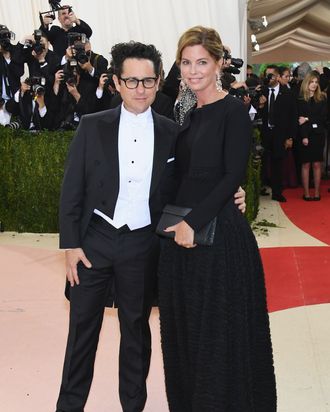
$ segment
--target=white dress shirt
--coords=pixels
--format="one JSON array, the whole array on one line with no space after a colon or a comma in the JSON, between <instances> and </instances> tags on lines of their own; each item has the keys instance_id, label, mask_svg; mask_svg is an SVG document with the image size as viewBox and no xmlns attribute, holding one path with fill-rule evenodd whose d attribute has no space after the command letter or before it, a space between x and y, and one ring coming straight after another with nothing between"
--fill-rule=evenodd
<instances>
[{"instance_id":1,"label":"white dress shirt","mask_svg":"<svg viewBox=\"0 0 330 412\"><path fill-rule=\"evenodd\" d=\"M154 127L152 114L150 106L144 113L136 115L126 110L122 103L120 119L118 140L119 174L119 192L115 208L113 219L107 216L96 208L93 212L102 217L108 222L116 228L126 225L132 230L144 227L151 223L149 204L149 198L152 172L154 148Z\"/></svg>"}]
</instances>

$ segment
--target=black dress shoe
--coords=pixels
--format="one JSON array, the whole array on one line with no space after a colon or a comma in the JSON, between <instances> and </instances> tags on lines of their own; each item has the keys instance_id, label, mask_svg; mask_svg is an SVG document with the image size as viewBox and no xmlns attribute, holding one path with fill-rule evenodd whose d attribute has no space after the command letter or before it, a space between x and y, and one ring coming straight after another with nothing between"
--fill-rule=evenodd
<instances>
[{"instance_id":1,"label":"black dress shoe","mask_svg":"<svg viewBox=\"0 0 330 412\"><path fill-rule=\"evenodd\" d=\"M320 201L321 200L321 196L315 196L310 200L316 201Z\"/></svg>"},{"instance_id":2,"label":"black dress shoe","mask_svg":"<svg viewBox=\"0 0 330 412\"><path fill-rule=\"evenodd\" d=\"M312 197L303 195L302 198L303 200L307 201L311 201L314 199Z\"/></svg>"},{"instance_id":3,"label":"black dress shoe","mask_svg":"<svg viewBox=\"0 0 330 412\"><path fill-rule=\"evenodd\" d=\"M274 200L280 202L285 202L287 201L285 197L283 195L279 194L273 194L272 196L272 200Z\"/></svg>"}]
</instances>

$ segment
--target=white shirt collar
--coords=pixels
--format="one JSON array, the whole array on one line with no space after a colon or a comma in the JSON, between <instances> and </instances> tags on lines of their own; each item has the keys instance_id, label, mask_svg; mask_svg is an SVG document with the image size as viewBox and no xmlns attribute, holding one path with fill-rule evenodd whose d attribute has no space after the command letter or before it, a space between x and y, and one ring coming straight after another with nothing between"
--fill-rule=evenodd
<instances>
[{"instance_id":1,"label":"white shirt collar","mask_svg":"<svg viewBox=\"0 0 330 412\"><path fill-rule=\"evenodd\" d=\"M151 107L148 108L145 112L138 114L137 115L129 111L124 107L124 103L122 103L121 112L122 119L125 121L137 123L144 126L145 125L150 121L153 121Z\"/></svg>"}]
</instances>

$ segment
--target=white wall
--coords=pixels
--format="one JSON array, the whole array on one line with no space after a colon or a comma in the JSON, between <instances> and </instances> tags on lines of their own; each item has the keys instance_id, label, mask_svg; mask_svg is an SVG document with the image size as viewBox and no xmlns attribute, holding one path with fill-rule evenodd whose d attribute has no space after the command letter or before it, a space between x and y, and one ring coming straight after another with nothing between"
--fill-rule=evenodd
<instances>
[{"instance_id":1,"label":"white wall","mask_svg":"<svg viewBox=\"0 0 330 412\"><path fill-rule=\"evenodd\" d=\"M246 58L246 0L107 0L62 0L62 4L68 4L72 6L77 16L87 22L93 28L93 35L91 39L93 51L103 54L109 61L109 53L111 46L118 42L133 40L152 43L162 52L163 56L165 72L167 73L175 58L176 45L180 34L188 28L198 24L215 28L220 33L223 43L231 47L233 57ZM48 0L0 0L0 24L6 24L16 35L17 40L21 39L24 35L32 33L35 28L39 27L39 17L38 12L50 10Z\"/></svg>"}]
</instances>

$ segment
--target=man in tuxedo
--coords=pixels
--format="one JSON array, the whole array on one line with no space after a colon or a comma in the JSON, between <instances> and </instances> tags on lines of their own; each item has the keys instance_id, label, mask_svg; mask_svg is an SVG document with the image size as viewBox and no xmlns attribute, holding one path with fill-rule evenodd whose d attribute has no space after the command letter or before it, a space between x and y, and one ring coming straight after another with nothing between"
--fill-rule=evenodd
<instances>
[{"instance_id":1,"label":"man in tuxedo","mask_svg":"<svg viewBox=\"0 0 330 412\"><path fill-rule=\"evenodd\" d=\"M82 412L88 395L92 379L95 356L105 306L110 291L114 290L120 323L121 337L119 367L119 390L122 407L125 412L139 412L143 410L146 399L146 379L149 369L151 349L151 339L148 321L154 295L158 250L158 241L153 229L159 218L166 196L167 184L174 172L174 148L178 125L152 111L150 107L158 90L161 62L161 56L154 46L131 42L117 45L112 48L115 71L114 81L124 103L113 110L83 116L69 151L60 202L60 247L66 249L66 263L67 277L70 284L70 326L61 388L57 406L57 412Z\"/></svg>"},{"instance_id":2,"label":"man in tuxedo","mask_svg":"<svg viewBox=\"0 0 330 412\"><path fill-rule=\"evenodd\" d=\"M270 169L271 177L272 199L281 202L286 202L286 198L283 196L282 191L283 160L285 156L286 149L292 146L297 130L297 112L296 103L293 95L290 90L285 86L280 85L279 80L279 69L276 65L266 67L265 76L266 84L263 89L263 93L259 100L259 107L263 124L262 127L262 141L265 149L263 167L263 177L264 181L268 170Z\"/></svg>"},{"instance_id":3,"label":"man in tuxedo","mask_svg":"<svg viewBox=\"0 0 330 412\"><path fill-rule=\"evenodd\" d=\"M92 381L95 358L104 309L109 300L109 294L114 298L117 305L121 336L119 363L119 393L123 412L142 412L147 398L146 381L149 369L151 350L151 335L148 321L155 292L159 242L154 230L164 205L169 200L174 179L175 145L178 129L175 123L153 111L150 107L155 98L160 78L161 56L154 46L133 42L116 44L111 50L114 72L113 79L117 90L121 95L123 103L114 109L83 116L69 150L60 201L60 247L66 249L66 266L67 278L70 285L70 325L61 386L56 412L83 412Z\"/></svg>"}]
</instances>

